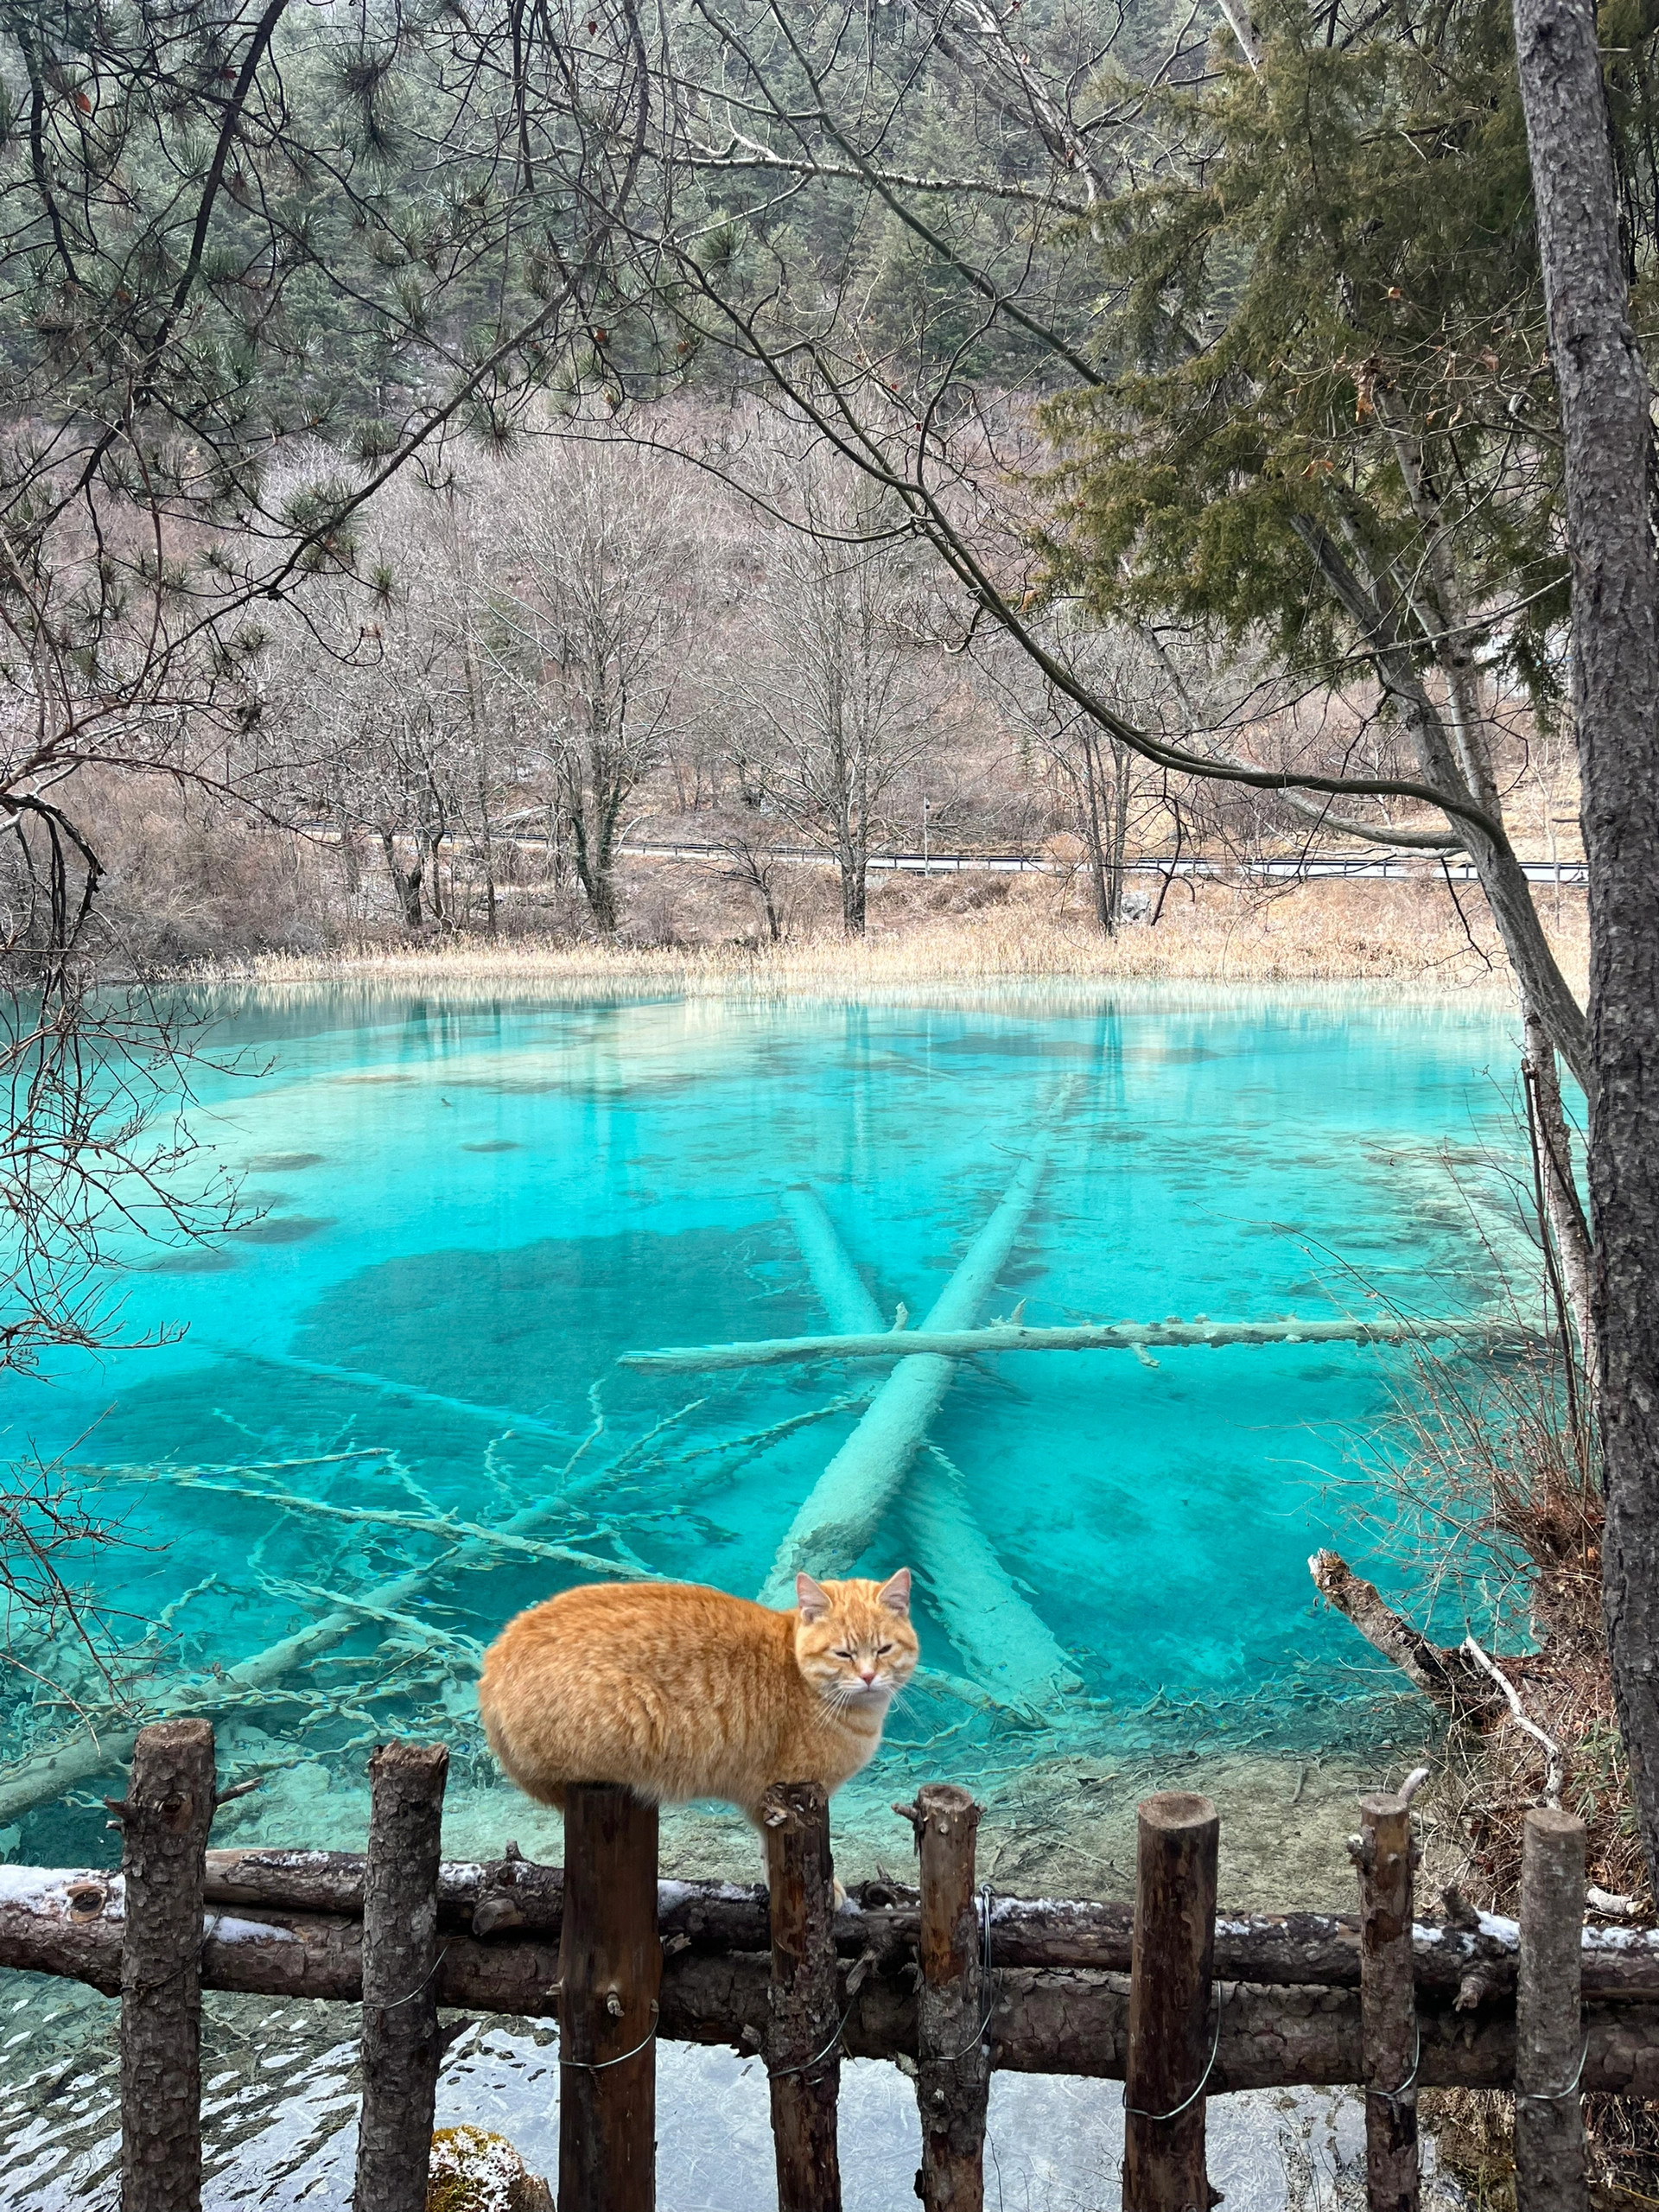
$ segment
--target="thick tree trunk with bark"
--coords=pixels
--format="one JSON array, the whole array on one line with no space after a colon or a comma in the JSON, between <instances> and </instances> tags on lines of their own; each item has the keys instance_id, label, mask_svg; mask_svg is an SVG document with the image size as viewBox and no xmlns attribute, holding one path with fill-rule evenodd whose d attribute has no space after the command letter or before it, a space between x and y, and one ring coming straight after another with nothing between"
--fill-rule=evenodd
<instances>
[{"instance_id":1,"label":"thick tree trunk with bark","mask_svg":"<svg viewBox=\"0 0 1659 2212\"><path fill-rule=\"evenodd\" d=\"M1567 522L1573 579L1573 664L1591 924L1590 1184L1596 1249L1592 1303L1607 1510L1604 1546L1605 1595L1615 1689L1650 1879L1659 1885L1659 586L1650 524L1651 389L1633 330L1593 0L1515 0L1516 37L1565 448Z\"/></svg>"}]
</instances>

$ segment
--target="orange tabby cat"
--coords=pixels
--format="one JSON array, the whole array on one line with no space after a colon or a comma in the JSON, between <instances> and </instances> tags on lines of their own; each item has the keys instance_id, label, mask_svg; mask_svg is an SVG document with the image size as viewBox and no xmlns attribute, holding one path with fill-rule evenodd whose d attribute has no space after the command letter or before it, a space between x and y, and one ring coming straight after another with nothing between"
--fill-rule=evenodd
<instances>
[{"instance_id":1,"label":"orange tabby cat","mask_svg":"<svg viewBox=\"0 0 1659 2212\"><path fill-rule=\"evenodd\" d=\"M488 1741L508 1775L532 1797L562 1808L567 1786L578 1781L624 1784L651 1802L713 1798L736 1804L758 1826L763 1794L771 1783L817 1780L832 1792L874 1758L891 1699L915 1669L919 1645L909 1618L911 1574L903 1568L887 1581L797 1580L798 1608L784 1613L696 1585L640 1583L579 1586L517 1617L486 1652L478 1695Z\"/></svg>"}]
</instances>

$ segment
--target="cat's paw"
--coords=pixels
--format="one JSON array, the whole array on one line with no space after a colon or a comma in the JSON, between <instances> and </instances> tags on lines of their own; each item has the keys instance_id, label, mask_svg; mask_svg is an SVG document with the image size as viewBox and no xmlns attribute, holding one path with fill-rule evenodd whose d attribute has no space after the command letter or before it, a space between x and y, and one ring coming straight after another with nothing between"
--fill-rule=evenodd
<instances>
[{"instance_id":1,"label":"cat's paw","mask_svg":"<svg viewBox=\"0 0 1659 2212\"><path fill-rule=\"evenodd\" d=\"M832 1895L833 1909L837 1911L844 1908L847 1903L847 1892L840 1880L832 1877Z\"/></svg>"}]
</instances>

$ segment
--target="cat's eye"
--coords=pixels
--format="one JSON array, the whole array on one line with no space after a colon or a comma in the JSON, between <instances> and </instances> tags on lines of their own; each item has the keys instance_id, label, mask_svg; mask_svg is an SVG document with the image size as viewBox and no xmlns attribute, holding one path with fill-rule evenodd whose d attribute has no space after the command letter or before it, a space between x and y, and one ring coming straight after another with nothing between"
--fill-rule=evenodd
<instances>
[{"instance_id":1,"label":"cat's eye","mask_svg":"<svg viewBox=\"0 0 1659 2212\"><path fill-rule=\"evenodd\" d=\"M831 1654L836 1657L851 1662L855 1657L854 1651L849 1649L838 1648Z\"/></svg>"},{"instance_id":2,"label":"cat's eye","mask_svg":"<svg viewBox=\"0 0 1659 2212\"><path fill-rule=\"evenodd\" d=\"M882 1643L876 1647L877 1656L884 1656L891 1652L895 1648L892 1643Z\"/></svg>"}]
</instances>

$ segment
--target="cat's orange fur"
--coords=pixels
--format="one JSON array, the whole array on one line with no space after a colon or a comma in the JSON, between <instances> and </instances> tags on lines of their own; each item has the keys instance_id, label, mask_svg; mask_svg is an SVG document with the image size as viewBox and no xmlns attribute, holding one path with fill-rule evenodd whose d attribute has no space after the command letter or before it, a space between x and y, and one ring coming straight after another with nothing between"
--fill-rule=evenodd
<instances>
[{"instance_id":1,"label":"cat's orange fur","mask_svg":"<svg viewBox=\"0 0 1659 2212\"><path fill-rule=\"evenodd\" d=\"M832 1792L874 1758L891 1698L915 1670L919 1644L909 1618L910 1573L902 1569L887 1581L798 1580L798 1608L784 1613L695 1584L599 1584L573 1588L514 1618L486 1652L478 1695L488 1741L508 1775L531 1796L563 1809L565 1789L577 1781L624 1784L651 1802L677 1802L708 1797L734 1803L758 1824L762 1796L771 1783L817 1780Z\"/></svg>"}]
</instances>

